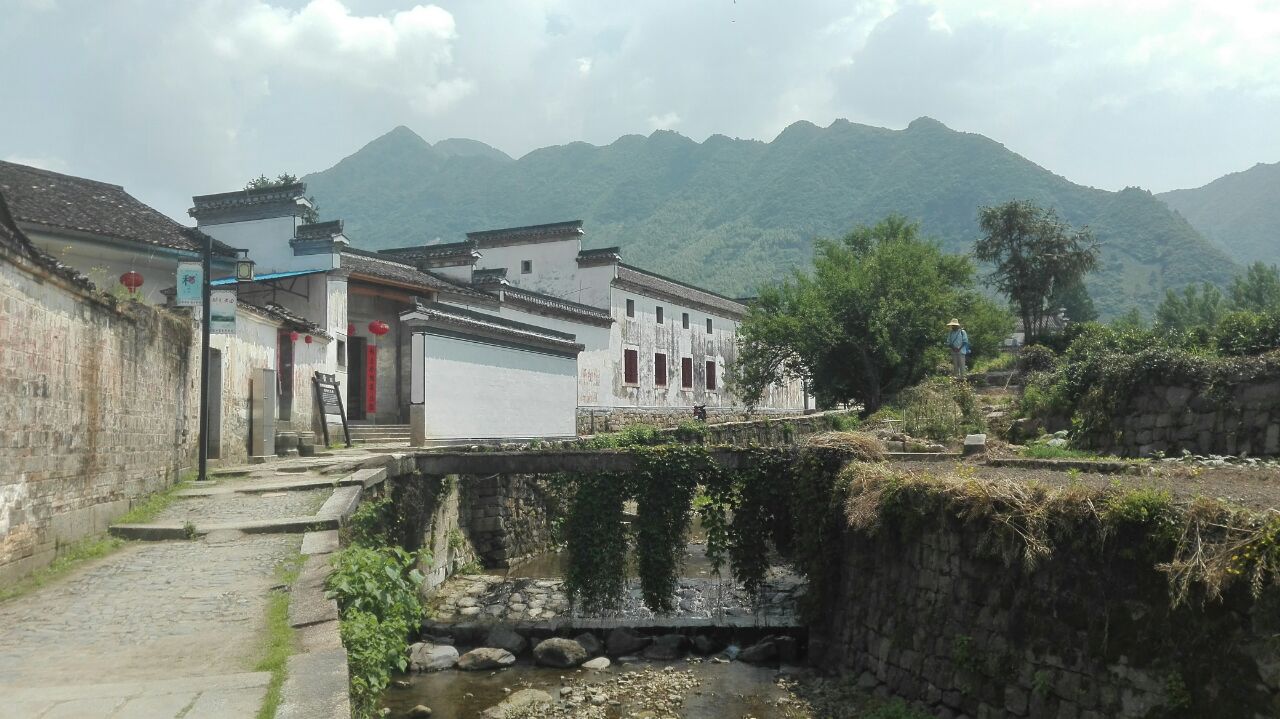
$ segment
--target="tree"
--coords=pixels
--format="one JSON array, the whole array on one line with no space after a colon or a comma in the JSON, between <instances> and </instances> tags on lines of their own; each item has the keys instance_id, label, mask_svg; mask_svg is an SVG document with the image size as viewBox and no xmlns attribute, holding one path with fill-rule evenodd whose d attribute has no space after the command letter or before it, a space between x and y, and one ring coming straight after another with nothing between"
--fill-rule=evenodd
<instances>
[{"instance_id":1,"label":"tree","mask_svg":"<svg viewBox=\"0 0 1280 719\"><path fill-rule=\"evenodd\" d=\"M1255 262L1248 267L1244 275L1233 279L1230 289L1230 296L1235 309L1257 313L1280 312L1280 269L1275 264L1269 267L1261 262Z\"/></svg>"},{"instance_id":2,"label":"tree","mask_svg":"<svg viewBox=\"0 0 1280 719\"><path fill-rule=\"evenodd\" d=\"M990 283L1009 298L1022 320L1028 343L1034 342L1045 330L1048 307L1047 300L1058 287L1069 288L1097 266L1099 250L1088 227L1076 231L1058 218L1054 210L1041 208L1031 201L1019 200L992 207L982 207L979 211L979 223L985 235L974 244L975 256L981 261L994 263L995 267L989 279Z\"/></svg>"},{"instance_id":3,"label":"tree","mask_svg":"<svg viewBox=\"0 0 1280 719\"><path fill-rule=\"evenodd\" d=\"M812 272L796 271L789 279L763 288L738 329L739 354L730 374L731 389L750 405L758 402L769 385L792 377L807 380L820 406L859 401L868 413L880 407L886 396L918 382L942 358L946 319L959 314L985 318L970 333L972 346L993 351L1011 328L1012 320L991 302L972 289L974 269L967 257L945 255L935 242L920 239L918 225L894 214L872 227L859 227L839 241L817 240Z\"/></svg>"},{"instance_id":4,"label":"tree","mask_svg":"<svg viewBox=\"0 0 1280 719\"><path fill-rule=\"evenodd\" d=\"M1096 321L1099 316L1092 299L1083 281L1057 284L1047 301L1049 311L1054 312L1060 309L1064 309L1067 318L1073 322L1080 323Z\"/></svg>"},{"instance_id":5,"label":"tree","mask_svg":"<svg viewBox=\"0 0 1280 719\"><path fill-rule=\"evenodd\" d=\"M246 183L245 190L266 189L294 184L299 182L299 178L289 173L283 173L277 176L274 180L262 174ZM314 223L319 221L319 206L313 196L306 198L311 207L304 207L301 216L304 223Z\"/></svg>"},{"instance_id":6,"label":"tree","mask_svg":"<svg viewBox=\"0 0 1280 719\"><path fill-rule=\"evenodd\" d=\"M1199 327L1213 328L1230 309L1226 300L1216 285L1206 282L1199 286L1189 285L1180 293L1168 288L1165 298L1156 309L1155 321L1158 326L1168 329L1186 331Z\"/></svg>"}]
</instances>

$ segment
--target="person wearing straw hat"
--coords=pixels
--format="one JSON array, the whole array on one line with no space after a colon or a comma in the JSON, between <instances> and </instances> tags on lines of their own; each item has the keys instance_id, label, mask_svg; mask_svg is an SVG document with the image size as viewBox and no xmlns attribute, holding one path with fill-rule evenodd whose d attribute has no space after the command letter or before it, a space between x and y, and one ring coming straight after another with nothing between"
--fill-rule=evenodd
<instances>
[{"instance_id":1,"label":"person wearing straw hat","mask_svg":"<svg viewBox=\"0 0 1280 719\"><path fill-rule=\"evenodd\" d=\"M952 357L954 375L959 379L963 379L966 371L966 362L967 356L970 352L969 339L967 333L962 327L958 319L953 317L947 326L949 330L947 341Z\"/></svg>"}]
</instances>

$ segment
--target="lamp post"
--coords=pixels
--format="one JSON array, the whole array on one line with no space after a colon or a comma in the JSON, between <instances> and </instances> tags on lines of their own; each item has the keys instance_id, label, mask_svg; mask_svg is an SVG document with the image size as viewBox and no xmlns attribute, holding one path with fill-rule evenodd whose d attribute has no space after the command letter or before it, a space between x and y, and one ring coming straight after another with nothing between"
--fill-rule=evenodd
<instances>
[{"instance_id":1,"label":"lamp post","mask_svg":"<svg viewBox=\"0 0 1280 719\"><path fill-rule=\"evenodd\" d=\"M211 304L211 266L213 246L213 237L206 233L203 237L202 264L202 295L201 299L202 315L201 329L202 333L200 384L198 470L198 481L207 481L209 410L209 367L211 359L210 342ZM254 262L247 258L247 250L240 250L245 256L237 259L235 265L235 278L237 282L254 282Z\"/></svg>"}]
</instances>

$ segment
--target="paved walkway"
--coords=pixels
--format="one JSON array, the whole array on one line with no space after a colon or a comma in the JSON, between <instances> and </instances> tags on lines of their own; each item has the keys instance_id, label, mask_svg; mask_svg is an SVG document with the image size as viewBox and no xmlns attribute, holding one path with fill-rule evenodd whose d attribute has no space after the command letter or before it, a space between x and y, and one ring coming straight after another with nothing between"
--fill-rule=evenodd
<instances>
[{"instance_id":1,"label":"paved walkway","mask_svg":"<svg viewBox=\"0 0 1280 719\"><path fill-rule=\"evenodd\" d=\"M263 702L271 675L252 671L262 651L268 601L278 587L281 564L298 558L304 538L297 526L299 517L332 524L353 506L361 485L338 487L344 478L320 474L333 469L334 461L285 460L253 467L185 492L148 527L203 527L195 539L128 543L125 547L35 591L0 604L0 719L97 719L197 719L254 717ZM339 459L349 463L374 456L363 452L343 453ZM233 529L237 522L257 525L251 534Z\"/></svg>"}]
</instances>

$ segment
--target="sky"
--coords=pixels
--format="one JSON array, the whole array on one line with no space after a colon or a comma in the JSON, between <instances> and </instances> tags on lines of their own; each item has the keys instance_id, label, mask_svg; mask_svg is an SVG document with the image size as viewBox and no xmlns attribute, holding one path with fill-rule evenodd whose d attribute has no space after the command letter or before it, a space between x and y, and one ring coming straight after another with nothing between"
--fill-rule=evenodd
<instances>
[{"instance_id":1,"label":"sky","mask_svg":"<svg viewBox=\"0 0 1280 719\"><path fill-rule=\"evenodd\" d=\"M838 118L900 130L918 116L930 116L958 130L983 134L1074 182L1113 190L1134 185L1157 191L1197 186L1259 162L1280 162L1280 0L657 0L405 1L390 0L0 0L0 158L124 185L134 195L185 222L191 195L239 189L251 176L321 171L399 124L433 142L454 136L478 139L517 157L536 148L577 141L606 145L623 135L671 129L699 141L713 134L770 140L791 123L804 119L823 126Z\"/></svg>"}]
</instances>

